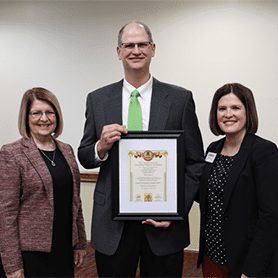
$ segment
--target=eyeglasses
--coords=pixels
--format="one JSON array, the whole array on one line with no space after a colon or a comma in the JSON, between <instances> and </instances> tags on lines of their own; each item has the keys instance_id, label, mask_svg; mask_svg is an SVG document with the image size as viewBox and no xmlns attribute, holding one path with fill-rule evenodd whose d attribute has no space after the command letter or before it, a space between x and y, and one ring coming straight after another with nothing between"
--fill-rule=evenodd
<instances>
[{"instance_id":1,"label":"eyeglasses","mask_svg":"<svg viewBox=\"0 0 278 278\"><path fill-rule=\"evenodd\" d=\"M134 42L128 43L122 43L121 42L120 47L128 50L132 50L133 49L137 46L140 50L144 50L148 48L148 46L153 44L152 42L148 41L147 42L143 42L133 43Z\"/></svg>"},{"instance_id":2,"label":"eyeglasses","mask_svg":"<svg viewBox=\"0 0 278 278\"><path fill-rule=\"evenodd\" d=\"M48 119L52 119L56 117L56 113L53 111L33 111L29 113L32 118L35 119L40 119L43 115L44 113Z\"/></svg>"}]
</instances>

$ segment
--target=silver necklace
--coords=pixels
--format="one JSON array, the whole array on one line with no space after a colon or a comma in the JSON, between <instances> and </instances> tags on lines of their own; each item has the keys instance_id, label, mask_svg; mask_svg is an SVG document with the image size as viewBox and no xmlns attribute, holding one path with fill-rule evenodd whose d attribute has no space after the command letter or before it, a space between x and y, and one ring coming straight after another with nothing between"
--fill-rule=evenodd
<instances>
[{"instance_id":1,"label":"silver necklace","mask_svg":"<svg viewBox=\"0 0 278 278\"><path fill-rule=\"evenodd\" d=\"M45 154L43 150L39 149L42 154L51 162L51 164L53 167L57 165L56 164L54 161L55 159L56 149L54 150L52 159L51 159Z\"/></svg>"}]
</instances>

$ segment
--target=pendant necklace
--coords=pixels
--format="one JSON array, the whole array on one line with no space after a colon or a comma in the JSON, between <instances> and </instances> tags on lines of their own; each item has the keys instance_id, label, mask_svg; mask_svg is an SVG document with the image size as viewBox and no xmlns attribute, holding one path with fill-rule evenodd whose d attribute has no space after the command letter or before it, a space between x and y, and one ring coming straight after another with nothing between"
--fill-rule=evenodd
<instances>
[{"instance_id":1,"label":"pendant necklace","mask_svg":"<svg viewBox=\"0 0 278 278\"><path fill-rule=\"evenodd\" d=\"M53 156L51 160L46 154L45 154L43 150L39 149L40 151L47 159L48 160L52 163L51 164L53 167L57 165L56 164L54 161L55 160L56 148L53 152Z\"/></svg>"}]
</instances>

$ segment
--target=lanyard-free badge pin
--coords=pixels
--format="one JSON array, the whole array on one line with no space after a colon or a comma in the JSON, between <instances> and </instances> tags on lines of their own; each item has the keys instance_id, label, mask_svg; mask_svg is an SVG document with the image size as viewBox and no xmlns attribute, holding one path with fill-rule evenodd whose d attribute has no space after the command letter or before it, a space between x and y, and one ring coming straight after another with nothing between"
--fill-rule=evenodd
<instances>
[{"instance_id":1,"label":"lanyard-free badge pin","mask_svg":"<svg viewBox=\"0 0 278 278\"><path fill-rule=\"evenodd\" d=\"M206 162L213 163L217 154L218 153L208 152L206 157L205 160Z\"/></svg>"}]
</instances>

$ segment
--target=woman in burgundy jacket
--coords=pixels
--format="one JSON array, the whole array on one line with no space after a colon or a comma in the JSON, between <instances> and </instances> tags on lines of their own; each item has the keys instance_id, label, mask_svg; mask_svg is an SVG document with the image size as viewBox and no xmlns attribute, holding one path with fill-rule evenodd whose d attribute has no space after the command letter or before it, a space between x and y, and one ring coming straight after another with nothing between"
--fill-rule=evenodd
<instances>
[{"instance_id":1,"label":"woman in burgundy jacket","mask_svg":"<svg viewBox=\"0 0 278 278\"><path fill-rule=\"evenodd\" d=\"M3 146L0 152L0 251L3 268L7 278L38 277L74 277L74 263L77 267L82 264L85 252L86 240L80 195L80 180L78 167L71 146L55 139L62 133L63 121L60 106L56 97L49 91L43 88L32 88L25 93L22 100L19 115L19 131L22 136L18 141Z\"/></svg>"}]
</instances>

